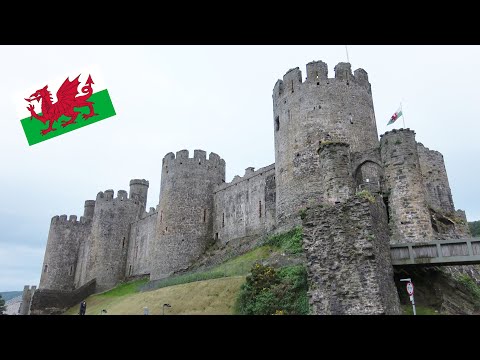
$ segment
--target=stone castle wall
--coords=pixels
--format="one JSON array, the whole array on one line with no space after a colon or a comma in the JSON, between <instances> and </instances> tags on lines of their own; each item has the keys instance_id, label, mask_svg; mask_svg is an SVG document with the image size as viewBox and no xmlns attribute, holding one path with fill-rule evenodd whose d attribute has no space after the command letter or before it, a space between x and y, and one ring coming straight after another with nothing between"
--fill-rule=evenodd
<instances>
[{"instance_id":1,"label":"stone castle wall","mask_svg":"<svg viewBox=\"0 0 480 360\"><path fill-rule=\"evenodd\" d=\"M209 243L214 242L213 233L214 199L213 192L215 187L225 182L225 161L216 154L211 152L208 159L204 150L195 150L191 159L188 150L182 150L174 154L170 153L165 156L162 163L161 185L156 228L157 241L152 249L152 256L151 281L169 276L173 272L189 266L191 261L199 257L205 250Z\"/></svg>"},{"instance_id":2,"label":"stone castle wall","mask_svg":"<svg viewBox=\"0 0 480 360\"><path fill-rule=\"evenodd\" d=\"M415 137L415 132L408 129L400 129L388 132L381 136L381 155L384 167L385 177L385 191L388 195L388 199L390 219L390 239L391 243L418 242L433 240L433 231L430 219L420 166Z\"/></svg>"},{"instance_id":3,"label":"stone castle wall","mask_svg":"<svg viewBox=\"0 0 480 360\"><path fill-rule=\"evenodd\" d=\"M149 212L144 214L142 218L133 222L131 226L129 238L130 239L127 251L127 259L125 271L125 277L127 278L141 275L150 274L151 264L150 250L153 246L155 241L155 233L157 218L158 214L154 208L150 208Z\"/></svg>"},{"instance_id":4,"label":"stone castle wall","mask_svg":"<svg viewBox=\"0 0 480 360\"><path fill-rule=\"evenodd\" d=\"M276 211L277 222L280 227L285 223L295 223L296 215L300 209L306 206L312 197L319 198L322 191L321 176L319 172L317 148L320 141L344 142L350 145L352 151L362 152L378 146L378 136L375 119L372 95L367 73L362 69L357 69L352 75L349 63L339 63L335 68L335 78L328 78L327 64L320 61L307 64L307 76L305 82L302 82L302 74L299 68L292 69L285 74L282 80L278 80L273 90L273 118L275 145L275 154L277 194Z\"/></svg>"},{"instance_id":5,"label":"stone castle wall","mask_svg":"<svg viewBox=\"0 0 480 360\"><path fill-rule=\"evenodd\" d=\"M39 288L55 290L73 290L75 287L75 279L77 268L77 259L80 246L90 234L92 224L91 220L82 217L78 222L76 216L72 214L68 220L66 215L52 217L49 233L40 280Z\"/></svg>"},{"instance_id":6,"label":"stone castle wall","mask_svg":"<svg viewBox=\"0 0 480 360\"><path fill-rule=\"evenodd\" d=\"M275 166L273 164L255 171L254 168L247 168L244 177L235 177L232 182L220 185L214 190L214 212L213 227L214 239L222 244L226 244L233 240L251 236L264 234L272 230L275 225Z\"/></svg>"},{"instance_id":7,"label":"stone castle wall","mask_svg":"<svg viewBox=\"0 0 480 360\"><path fill-rule=\"evenodd\" d=\"M391 264L386 209L379 197L373 205L367 200L355 197L335 204L322 204L307 210L303 222L304 239L303 246L306 253L309 282L313 285L309 287L310 304L314 315L347 315L400 314L400 309L397 291L394 283L393 268Z\"/></svg>"},{"instance_id":8,"label":"stone castle wall","mask_svg":"<svg viewBox=\"0 0 480 360\"><path fill-rule=\"evenodd\" d=\"M436 210L452 214L455 210L454 205L443 156L440 152L428 149L421 143L417 143L417 148L424 187L427 198L428 205Z\"/></svg>"}]
</instances>

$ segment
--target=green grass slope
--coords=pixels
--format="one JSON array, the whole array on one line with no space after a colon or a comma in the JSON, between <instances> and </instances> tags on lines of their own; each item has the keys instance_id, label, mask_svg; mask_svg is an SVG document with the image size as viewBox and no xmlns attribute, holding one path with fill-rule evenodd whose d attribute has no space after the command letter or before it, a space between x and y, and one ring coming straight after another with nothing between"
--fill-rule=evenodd
<instances>
[{"instance_id":1,"label":"green grass slope","mask_svg":"<svg viewBox=\"0 0 480 360\"><path fill-rule=\"evenodd\" d=\"M172 308L165 308L165 314L187 315L202 314L232 314L234 310L234 304L241 286L245 280L244 276L229 277L199 281L161 288L153 291L143 292L135 292L131 290L141 284L138 282L127 284L106 293L91 296L86 299L87 305L87 315L100 315L102 309L107 309L107 315L143 315L143 308L148 306L150 315L162 315L162 305L166 303L171 304ZM65 315L77 315L79 308L75 306L68 310Z\"/></svg>"}]
</instances>

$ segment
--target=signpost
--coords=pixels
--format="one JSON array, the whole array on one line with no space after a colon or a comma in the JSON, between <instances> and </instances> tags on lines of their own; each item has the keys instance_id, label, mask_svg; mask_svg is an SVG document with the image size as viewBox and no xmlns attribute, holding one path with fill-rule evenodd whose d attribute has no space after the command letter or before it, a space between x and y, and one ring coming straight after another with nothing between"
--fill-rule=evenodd
<instances>
[{"instance_id":1,"label":"signpost","mask_svg":"<svg viewBox=\"0 0 480 360\"><path fill-rule=\"evenodd\" d=\"M406 288L410 298L411 304L412 302L413 311L413 315L416 315L416 312L414 300L414 287L412 281L411 283L411 278L407 278L403 279L400 279L400 281L406 281L407 283Z\"/></svg>"}]
</instances>

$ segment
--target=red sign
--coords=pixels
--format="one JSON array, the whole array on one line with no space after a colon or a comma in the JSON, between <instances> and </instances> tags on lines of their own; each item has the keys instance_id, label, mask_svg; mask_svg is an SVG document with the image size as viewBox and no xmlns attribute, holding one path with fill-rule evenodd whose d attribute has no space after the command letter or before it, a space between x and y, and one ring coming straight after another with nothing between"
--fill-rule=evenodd
<instances>
[{"instance_id":1,"label":"red sign","mask_svg":"<svg viewBox=\"0 0 480 360\"><path fill-rule=\"evenodd\" d=\"M411 296L413 295L414 291L414 287L412 282L408 282L406 286L408 294Z\"/></svg>"}]
</instances>

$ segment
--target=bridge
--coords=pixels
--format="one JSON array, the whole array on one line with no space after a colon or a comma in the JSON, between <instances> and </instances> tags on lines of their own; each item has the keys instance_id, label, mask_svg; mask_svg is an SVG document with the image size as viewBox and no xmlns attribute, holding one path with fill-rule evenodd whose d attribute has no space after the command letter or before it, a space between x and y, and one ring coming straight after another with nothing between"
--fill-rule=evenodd
<instances>
[{"instance_id":1,"label":"bridge","mask_svg":"<svg viewBox=\"0 0 480 360\"><path fill-rule=\"evenodd\" d=\"M402 243L390 245L392 266L412 265L434 266L465 265L480 264L480 238L467 238L469 239L449 240L443 240L414 243Z\"/></svg>"}]
</instances>

